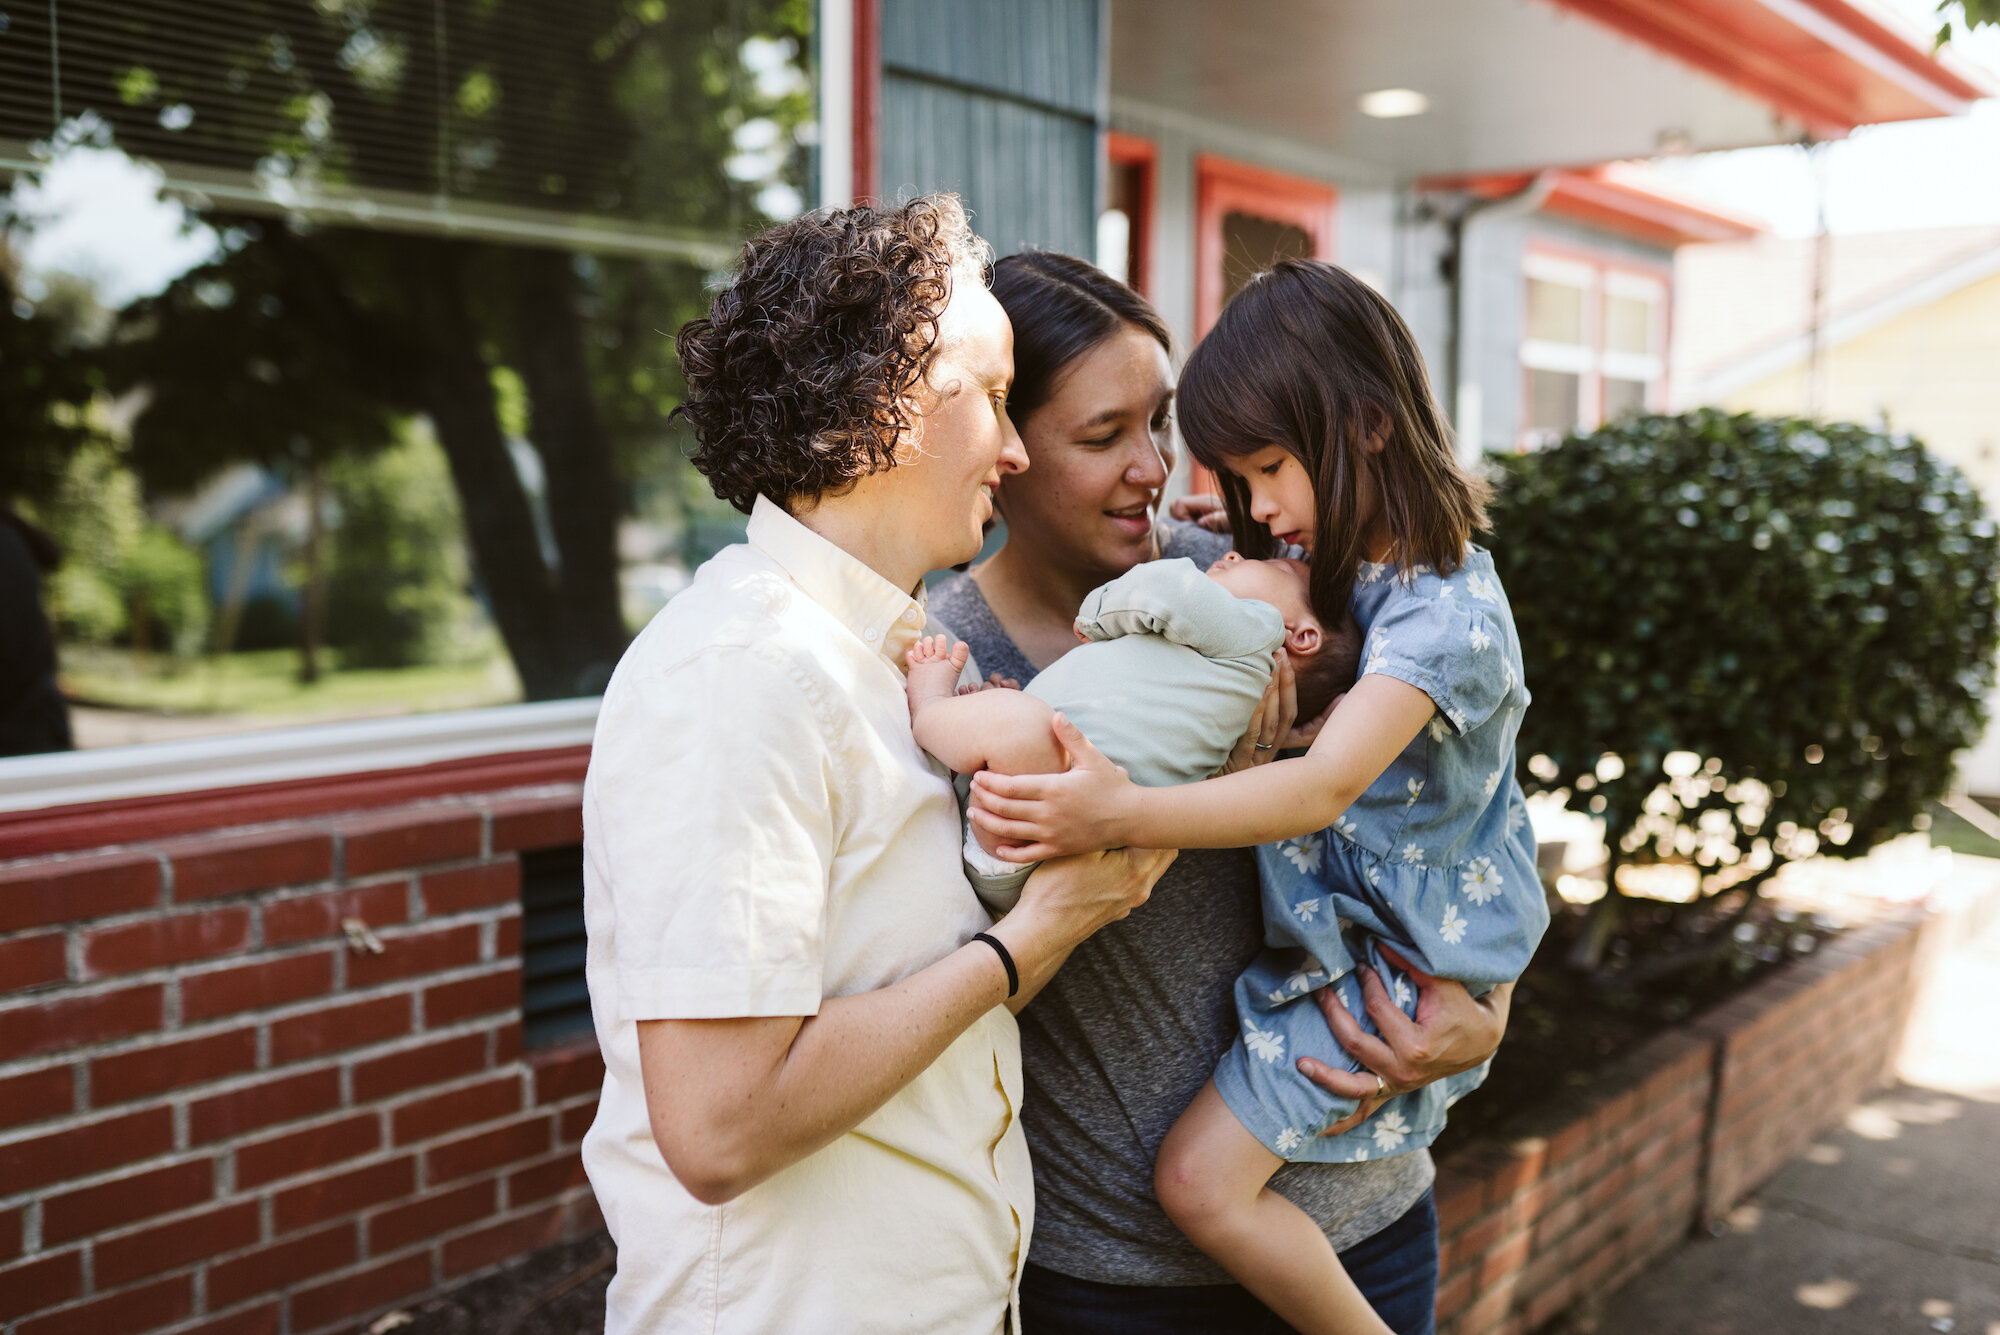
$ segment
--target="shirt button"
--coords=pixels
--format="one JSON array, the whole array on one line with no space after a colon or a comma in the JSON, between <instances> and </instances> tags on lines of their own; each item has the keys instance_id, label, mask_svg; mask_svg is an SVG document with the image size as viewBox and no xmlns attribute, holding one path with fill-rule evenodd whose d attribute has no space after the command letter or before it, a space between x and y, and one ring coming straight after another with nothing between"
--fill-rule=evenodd
<instances>
[{"instance_id":1,"label":"shirt button","mask_svg":"<svg viewBox=\"0 0 2000 1335\"><path fill-rule=\"evenodd\" d=\"M864 638L871 643L878 641L881 637L881 631L873 627L868 627L864 633Z\"/></svg>"},{"instance_id":2,"label":"shirt button","mask_svg":"<svg viewBox=\"0 0 2000 1335\"><path fill-rule=\"evenodd\" d=\"M912 624L918 624L922 619L922 615L918 609L912 608L903 613L903 620Z\"/></svg>"}]
</instances>

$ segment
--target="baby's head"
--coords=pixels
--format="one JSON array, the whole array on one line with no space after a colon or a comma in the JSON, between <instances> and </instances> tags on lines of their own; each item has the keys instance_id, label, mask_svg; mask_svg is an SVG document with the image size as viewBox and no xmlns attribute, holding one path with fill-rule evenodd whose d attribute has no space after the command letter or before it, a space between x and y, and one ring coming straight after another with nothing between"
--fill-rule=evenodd
<instances>
[{"instance_id":1,"label":"baby's head","mask_svg":"<svg viewBox=\"0 0 2000 1335\"><path fill-rule=\"evenodd\" d=\"M1307 565L1291 559L1250 560L1232 551L1210 567L1207 575L1237 597L1265 602L1279 609L1286 627L1285 646L1296 673L1299 719L1315 719L1335 697L1351 688L1357 676L1361 654L1361 639L1351 619L1331 628L1323 625L1311 608Z\"/></svg>"}]
</instances>

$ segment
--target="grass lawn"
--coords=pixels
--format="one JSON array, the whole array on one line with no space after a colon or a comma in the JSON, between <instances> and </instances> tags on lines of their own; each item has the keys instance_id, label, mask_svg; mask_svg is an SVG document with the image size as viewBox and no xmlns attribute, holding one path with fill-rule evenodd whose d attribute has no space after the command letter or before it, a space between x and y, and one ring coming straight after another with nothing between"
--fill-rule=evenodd
<instances>
[{"instance_id":1,"label":"grass lawn","mask_svg":"<svg viewBox=\"0 0 2000 1335\"><path fill-rule=\"evenodd\" d=\"M142 664L125 650L97 650L67 646L62 651L59 678L64 693L74 701L115 708L178 714L248 714L295 717L301 719L378 716L506 704L521 700L519 681L504 655L473 664L432 665L395 669L340 669L337 652L322 653L320 680L308 686L298 682L298 654L290 650L247 652L181 661L157 655Z\"/></svg>"}]
</instances>

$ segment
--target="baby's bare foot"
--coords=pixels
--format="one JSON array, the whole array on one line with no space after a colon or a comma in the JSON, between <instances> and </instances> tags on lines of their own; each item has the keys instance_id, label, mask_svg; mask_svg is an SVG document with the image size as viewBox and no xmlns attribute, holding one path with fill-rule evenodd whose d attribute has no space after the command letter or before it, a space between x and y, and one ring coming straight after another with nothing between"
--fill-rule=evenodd
<instances>
[{"instance_id":1,"label":"baby's bare foot","mask_svg":"<svg viewBox=\"0 0 2000 1335\"><path fill-rule=\"evenodd\" d=\"M969 656L969 647L963 643L952 646L947 635L921 637L906 654L909 667L906 690L912 719L925 704L954 696L958 679Z\"/></svg>"}]
</instances>

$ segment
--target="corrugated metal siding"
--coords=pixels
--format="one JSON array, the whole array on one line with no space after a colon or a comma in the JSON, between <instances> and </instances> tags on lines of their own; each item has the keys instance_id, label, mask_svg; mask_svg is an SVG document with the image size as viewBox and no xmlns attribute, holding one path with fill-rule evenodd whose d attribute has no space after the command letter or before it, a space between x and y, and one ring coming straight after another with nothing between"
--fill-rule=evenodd
<instances>
[{"instance_id":1,"label":"corrugated metal siding","mask_svg":"<svg viewBox=\"0 0 2000 1335\"><path fill-rule=\"evenodd\" d=\"M882 23L881 185L885 195L956 189L973 212L973 226L1003 255L1034 245L1090 257L1094 250L1097 206L1099 117L1104 98L1102 0L884 0Z\"/></svg>"}]
</instances>

